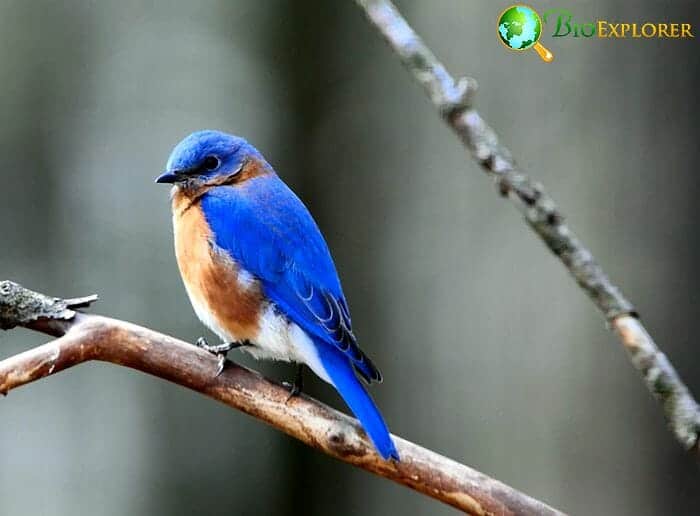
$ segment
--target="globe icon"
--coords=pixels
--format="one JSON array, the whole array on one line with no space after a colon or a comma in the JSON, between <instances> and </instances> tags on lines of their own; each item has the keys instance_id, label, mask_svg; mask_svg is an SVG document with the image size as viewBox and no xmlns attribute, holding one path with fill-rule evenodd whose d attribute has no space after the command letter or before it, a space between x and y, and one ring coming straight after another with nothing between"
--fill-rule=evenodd
<instances>
[{"instance_id":1,"label":"globe icon","mask_svg":"<svg viewBox=\"0 0 700 516\"><path fill-rule=\"evenodd\" d=\"M539 16L532 8L521 5L516 5L508 8L501 15L498 21L498 31L502 41L510 48L516 50L524 50L533 46L537 41L541 34L541 22Z\"/></svg>"},{"instance_id":2,"label":"globe icon","mask_svg":"<svg viewBox=\"0 0 700 516\"><path fill-rule=\"evenodd\" d=\"M497 28L500 39L507 48L520 51L529 49L533 47L544 61L549 62L553 59L553 54L538 42L541 35L542 25L540 18L537 12L529 6L523 5L513 5L505 10L499 17Z\"/></svg>"}]
</instances>

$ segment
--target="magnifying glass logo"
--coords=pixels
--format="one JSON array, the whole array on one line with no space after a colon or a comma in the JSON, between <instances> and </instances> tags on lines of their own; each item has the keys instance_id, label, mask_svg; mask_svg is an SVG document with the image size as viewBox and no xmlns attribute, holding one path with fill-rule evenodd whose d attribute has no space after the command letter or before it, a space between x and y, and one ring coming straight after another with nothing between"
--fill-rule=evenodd
<instances>
[{"instance_id":1,"label":"magnifying glass logo","mask_svg":"<svg viewBox=\"0 0 700 516\"><path fill-rule=\"evenodd\" d=\"M539 43L542 27L542 22L537 12L531 7L524 5L513 5L502 12L498 19L497 29L501 42L509 49L517 51L523 51L532 48L536 51L543 61L550 63L554 58L553 53Z\"/></svg>"}]
</instances>

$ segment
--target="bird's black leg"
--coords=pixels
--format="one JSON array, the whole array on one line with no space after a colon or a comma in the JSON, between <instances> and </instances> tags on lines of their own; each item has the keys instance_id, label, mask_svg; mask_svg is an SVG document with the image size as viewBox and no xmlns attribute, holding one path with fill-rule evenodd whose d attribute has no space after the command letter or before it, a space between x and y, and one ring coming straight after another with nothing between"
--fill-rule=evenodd
<instances>
[{"instance_id":1,"label":"bird's black leg","mask_svg":"<svg viewBox=\"0 0 700 516\"><path fill-rule=\"evenodd\" d=\"M220 375L224 368L226 359L226 355L230 350L245 346L253 345L248 340L225 343L210 345L204 337L200 337L196 342L196 346L215 355L218 359L218 363L216 376Z\"/></svg>"},{"instance_id":2,"label":"bird's black leg","mask_svg":"<svg viewBox=\"0 0 700 516\"><path fill-rule=\"evenodd\" d=\"M304 364L298 364L297 370L293 381L291 384L288 382L283 382L283 384L290 389L290 394L286 401L288 401L295 396L299 395L303 389L303 380Z\"/></svg>"}]
</instances>

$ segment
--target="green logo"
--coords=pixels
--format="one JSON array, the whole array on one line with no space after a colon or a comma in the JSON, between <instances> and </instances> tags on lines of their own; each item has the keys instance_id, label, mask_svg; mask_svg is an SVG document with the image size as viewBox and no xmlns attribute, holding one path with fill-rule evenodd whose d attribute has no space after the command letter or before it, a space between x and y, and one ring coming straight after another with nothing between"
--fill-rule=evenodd
<instances>
[{"instance_id":1,"label":"green logo","mask_svg":"<svg viewBox=\"0 0 700 516\"><path fill-rule=\"evenodd\" d=\"M524 5L513 5L505 10L500 16L498 20L497 29L500 39L506 47L512 50L521 51L533 48L545 62L551 62L553 59L553 54L538 42L542 31L542 23L539 16L535 10L528 6Z\"/></svg>"},{"instance_id":2,"label":"green logo","mask_svg":"<svg viewBox=\"0 0 700 516\"><path fill-rule=\"evenodd\" d=\"M557 38L568 37L588 39L594 37L604 39L677 39L694 38L692 24L671 21L657 22L653 21L631 22L621 22L602 19L583 21L575 17L572 12L561 8L550 9L544 12L542 19L532 7L518 3L505 9L497 19L497 32L500 41L507 49L520 52L533 48L542 60L548 63L554 59L553 54L539 42L543 30L552 29L551 37Z\"/></svg>"}]
</instances>

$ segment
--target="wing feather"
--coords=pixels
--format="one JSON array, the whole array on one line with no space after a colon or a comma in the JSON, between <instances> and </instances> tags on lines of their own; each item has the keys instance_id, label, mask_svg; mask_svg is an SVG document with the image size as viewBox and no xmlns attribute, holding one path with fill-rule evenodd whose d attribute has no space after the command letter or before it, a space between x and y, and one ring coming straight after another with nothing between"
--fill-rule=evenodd
<instances>
[{"instance_id":1,"label":"wing feather","mask_svg":"<svg viewBox=\"0 0 700 516\"><path fill-rule=\"evenodd\" d=\"M368 382L381 380L381 374L371 361L360 349L353 331L348 308L328 247L319 230L305 206L276 176L265 176L247 182L267 181L263 188L217 187L202 197L202 208L215 236L215 243L261 282L265 293L285 315L309 334L338 349L350 359L357 372Z\"/></svg>"}]
</instances>

